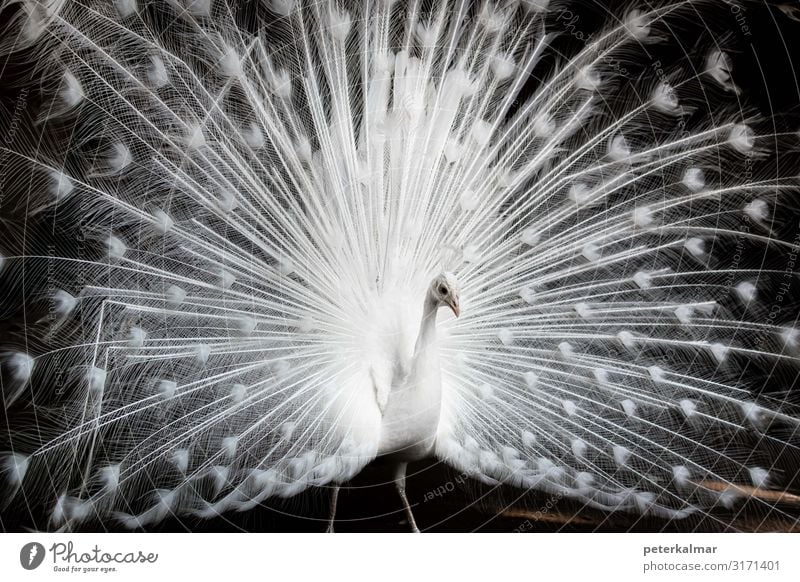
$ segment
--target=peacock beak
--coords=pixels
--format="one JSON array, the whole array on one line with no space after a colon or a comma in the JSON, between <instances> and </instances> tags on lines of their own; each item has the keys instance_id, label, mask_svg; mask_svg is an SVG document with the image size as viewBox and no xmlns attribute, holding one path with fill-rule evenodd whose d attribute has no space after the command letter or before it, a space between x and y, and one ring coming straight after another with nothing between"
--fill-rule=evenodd
<instances>
[{"instance_id":1,"label":"peacock beak","mask_svg":"<svg viewBox=\"0 0 800 582\"><path fill-rule=\"evenodd\" d=\"M460 308L459 304L457 300L452 300L447 303L457 318L460 316Z\"/></svg>"}]
</instances>

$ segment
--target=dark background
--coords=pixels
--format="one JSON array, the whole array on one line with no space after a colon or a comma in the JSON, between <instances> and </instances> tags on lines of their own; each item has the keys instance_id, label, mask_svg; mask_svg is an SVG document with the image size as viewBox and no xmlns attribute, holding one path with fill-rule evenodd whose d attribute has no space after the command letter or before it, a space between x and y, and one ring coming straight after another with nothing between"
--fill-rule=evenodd
<instances>
[{"instance_id":1,"label":"dark background","mask_svg":"<svg viewBox=\"0 0 800 582\"><path fill-rule=\"evenodd\" d=\"M408 493L418 525L424 531L478 531L499 532L522 531L791 531L800 530L800 498L788 498L773 510L753 499L730 510L673 522L623 513L605 514L567 500L533 492L491 488L464 478L441 463L426 461L408 466ZM800 95L794 59L800 60L800 2L746 2L735 5L720 1L698 3L698 18L683 21L679 36L651 48L655 57L667 61L717 38L725 38L738 49L729 52L734 62L734 81L745 90L748 101L777 127L800 129ZM325 531L330 489L311 490L289 500L274 500L256 510L241 514L228 514L217 519L171 518L158 525L153 531ZM403 510L386 466L377 461L341 489L336 525L336 531L408 531ZM536 91L539 73L578 50L582 44L565 29L564 9L576 17L585 35L597 30L603 22L624 15L629 4L618 2L584 2L560 3L553 1L548 28L564 32L532 76L527 91ZM7 123L20 100L20 87L29 78L30 68L13 66L0 60L0 128L8 132ZM0 514L0 531L21 531L48 527L41 515L32 514L18 498ZM5 309L0 314L0 335L24 334L21 309ZM25 107L31 118L40 105L35 90L25 95ZM800 216L800 202L790 200L783 211L787 219ZM116 530L115 523L88 523L85 529L95 531ZM12 216L7 213L0 217L0 228L14 220L24 220L24 216ZM793 379L781 385L779 390L796 391ZM743 34L740 15L744 15L750 35ZM631 68L631 75L646 75L648 71ZM796 297L798 285L795 280L791 293ZM0 18L8 18L8 10Z\"/></svg>"}]
</instances>

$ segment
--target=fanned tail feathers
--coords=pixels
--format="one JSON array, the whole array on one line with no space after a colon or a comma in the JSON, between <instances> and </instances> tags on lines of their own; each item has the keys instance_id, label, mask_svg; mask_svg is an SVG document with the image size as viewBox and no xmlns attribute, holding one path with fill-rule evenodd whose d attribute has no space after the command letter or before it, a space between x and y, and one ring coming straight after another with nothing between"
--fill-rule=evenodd
<instances>
[{"instance_id":1,"label":"fanned tail feathers","mask_svg":"<svg viewBox=\"0 0 800 582\"><path fill-rule=\"evenodd\" d=\"M426 285L441 269L455 270L462 284L462 316L439 321L444 406L435 451L440 459L484 482L557 493L594 507L676 518L738 504L745 488L797 490L798 409L792 388L800 355L795 302L797 238L782 209L798 189L797 129L751 109L723 39L696 38L685 53L673 50L697 3L681 2L620 11L567 58L554 49L567 18L556 2L264 2L248 6L218 1L13 1L1 4L9 19L0 52L26 68L14 82L36 106L3 113L27 131L7 131L2 151L3 213L16 216L0 239L1 276L9 298L25 297L25 328L3 338L2 387L8 423L1 468L8 499L41 505L53 528L113 518L129 528L148 527L173 514L210 517L352 478L377 455L382 408L371 363L385 356L380 339L402 322L414 322L402 346L412 347Z\"/></svg>"}]
</instances>

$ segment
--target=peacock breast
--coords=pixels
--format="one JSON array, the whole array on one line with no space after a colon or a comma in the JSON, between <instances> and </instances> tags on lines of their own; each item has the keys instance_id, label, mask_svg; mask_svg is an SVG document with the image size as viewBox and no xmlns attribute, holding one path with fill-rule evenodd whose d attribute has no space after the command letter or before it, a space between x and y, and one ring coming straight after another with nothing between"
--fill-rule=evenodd
<instances>
[{"instance_id":1,"label":"peacock breast","mask_svg":"<svg viewBox=\"0 0 800 582\"><path fill-rule=\"evenodd\" d=\"M418 460L432 455L441 413L441 377L436 357L424 362L417 362L409 377L392 388L384 410L381 425L381 435L378 456L390 455L408 461Z\"/></svg>"}]
</instances>

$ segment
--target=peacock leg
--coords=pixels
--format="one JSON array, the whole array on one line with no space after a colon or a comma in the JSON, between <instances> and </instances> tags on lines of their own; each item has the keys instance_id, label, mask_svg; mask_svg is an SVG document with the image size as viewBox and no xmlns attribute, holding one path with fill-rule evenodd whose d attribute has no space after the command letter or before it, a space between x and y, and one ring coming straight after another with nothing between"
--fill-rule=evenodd
<instances>
[{"instance_id":1,"label":"peacock leg","mask_svg":"<svg viewBox=\"0 0 800 582\"><path fill-rule=\"evenodd\" d=\"M338 485L333 487L331 496L330 505L330 509L328 525L325 533L334 533L334 523L335 519L337 502L338 498L339 490L340 489Z\"/></svg>"},{"instance_id":2,"label":"peacock leg","mask_svg":"<svg viewBox=\"0 0 800 582\"><path fill-rule=\"evenodd\" d=\"M404 505L405 512L412 532L416 533L420 533L420 531L416 524L410 504L406 495L406 473L407 463L401 463L397 465L394 480L399 494Z\"/></svg>"}]
</instances>

